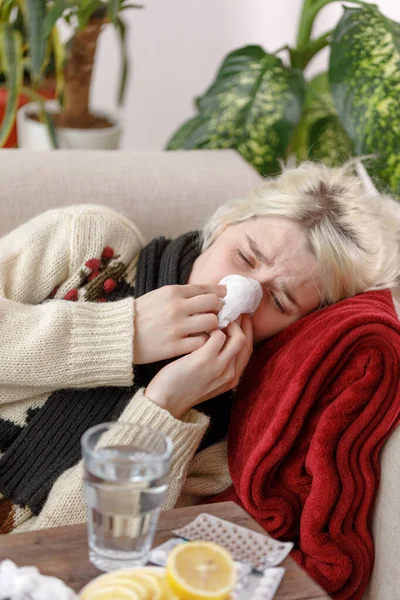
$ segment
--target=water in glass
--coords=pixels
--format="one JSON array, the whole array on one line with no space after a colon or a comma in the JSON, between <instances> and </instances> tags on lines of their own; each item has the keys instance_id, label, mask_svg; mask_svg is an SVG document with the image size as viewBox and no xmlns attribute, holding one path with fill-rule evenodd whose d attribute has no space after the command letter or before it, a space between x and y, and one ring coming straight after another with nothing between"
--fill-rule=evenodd
<instances>
[{"instance_id":1,"label":"water in glass","mask_svg":"<svg viewBox=\"0 0 400 600\"><path fill-rule=\"evenodd\" d=\"M85 462L84 494L87 506L89 553L91 562L104 571L141 565L145 563L151 546L161 507L165 499L167 490L167 471L163 462L145 460L152 454L141 447L127 446L109 446L95 450L97 454Z\"/></svg>"}]
</instances>

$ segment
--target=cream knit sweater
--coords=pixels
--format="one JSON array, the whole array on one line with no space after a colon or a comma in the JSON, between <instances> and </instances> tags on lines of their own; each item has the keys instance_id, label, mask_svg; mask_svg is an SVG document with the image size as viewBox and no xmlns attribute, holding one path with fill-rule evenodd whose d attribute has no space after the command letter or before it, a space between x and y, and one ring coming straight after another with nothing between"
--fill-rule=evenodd
<instances>
[{"instance_id":1,"label":"cream knit sweater","mask_svg":"<svg viewBox=\"0 0 400 600\"><path fill-rule=\"evenodd\" d=\"M42 406L51 392L60 389L105 386L132 386L133 380L134 299L130 298L108 303L72 302L60 299L79 282L81 270L87 260L100 255L105 246L112 246L125 264L133 264L143 244L142 236L134 224L111 209L93 205L78 205L49 211L37 217L0 239L0 417L21 426L25 423L28 409ZM189 410L180 421L147 399L142 388L134 396L121 415L120 420L150 426L166 433L172 439L174 447L170 472L169 492L163 508L196 503L206 496L220 493L231 484L227 467L226 442L221 442L195 454L208 425L208 418L195 410ZM83 522L87 519L82 492L83 461L66 471L56 481L40 514L34 517L28 508L22 508L13 515L15 532ZM41 304L60 283L55 299Z\"/></svg>"}]
</instances>

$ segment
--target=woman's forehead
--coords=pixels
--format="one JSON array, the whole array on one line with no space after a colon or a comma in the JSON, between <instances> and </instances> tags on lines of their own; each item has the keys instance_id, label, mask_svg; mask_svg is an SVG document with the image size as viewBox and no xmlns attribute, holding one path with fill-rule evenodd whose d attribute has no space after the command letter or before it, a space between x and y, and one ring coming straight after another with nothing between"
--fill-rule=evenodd
<instances>
[{"instance_id":1,"label":"woman's forehead","mask_svg":"<svg viewBox=\"0 0 400 600\"><path fill-rule=\"evenodd\" d=\"M276 250L281 252L287 249L289 254L297 251L309 249L306 234L299 224L289 219L282 217L273 217L275 216L249 221L239 224L238 228L234 234L240 232L245 239L252 238L262 248L269 248L271 251Z\"/></svg>"}]
</instances>

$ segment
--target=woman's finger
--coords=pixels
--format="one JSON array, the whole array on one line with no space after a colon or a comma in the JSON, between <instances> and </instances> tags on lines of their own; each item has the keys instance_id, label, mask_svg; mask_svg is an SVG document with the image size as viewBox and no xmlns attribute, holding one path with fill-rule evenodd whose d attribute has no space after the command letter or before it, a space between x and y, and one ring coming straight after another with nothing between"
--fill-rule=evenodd
<instances>
[{"instance_id":1,"label":"woman's finger","mask_svg":"<svg viewBox=\"0 0 400 600\"><path fill-rule=\"evenodd\" d=\"M238 384L241 375L247 365L251 355L253 347L253 335L251 319L248 315L243 315L243 319L239 320L242 324L242 334L241 339L243 344L239 351L228 362L224 364L223 370L216 383L225 391L234 387ZM236 328L230 328L235 330L233 335L239 337L239 333ZM230 340L227 340L225 349L227 347ZM238 326L238 319L234 324ZM231 357L234 351L231 346L232 353ZM238 342L238 348L240 343Z\"/></svg>"},{"instance_id":2,"label":"woman's finger","mask_svg":"<svg viewBox=\"0 0 400 600\"><path fill-rule=\"evenodd\" d=\"M177 350L175 356L182 356L193 352L201 348L207 342L209 338L209 334L201 334L181 339L177 345Z\"/></svg>"},{"instance_id":3,"label":"woman's finger","mask_svg":"<svg viewBox=\"0 0 400 600\"><path fill-rule=\"evenodd\" d=\"M187 284L182 286L181 286L184 299L185 298L191 298L196 296L200 296L208 294L215 294L222 298L226 296L226 285L198 284Z\"/></svg>"},{"instance_id":4,"label":"woman's finger","mask_svg":"<svg viewBox=\"0 0 400 600\"><path fill-rule=\"evenodd\" d=\"M217 315L210 313L207 314L197 315L185 318L182 324L183 336L190 335L212 331L218 327L218 320Z\"/></svg>"},{"instance_id":5,"label":"woman's finger","mask_svg":"<svg viewBox=\"0 0 400 600\"><path fill-rule=\"evenodd\" d=\"M253 348L254 341L253 336L253 327L251 317L247 314L246 314L242 316L242 320L241 327L244 334L246 338L250 345L251 351Z\"/></svg>"},{"instance_id":6,"label":"woman's finger","mask_svg":"<svg viewBox=\"0 0 400 600\"><path fill-rule=\"evenodd\" d=\"M201 313L213 313L217 314L221 309L224 305L224 301L219 295L212 293L208 294L195 296L184 301L184 308L185 314L189 316Z\"/></svg>"},{"instance_id":7,"label":"woman's finger","mask_svg":"<svg viewBox=\"0 0 400 600\"><path fill-rule=\"evenodd\" d=\"M215 329L209 333L209 338L205 344L202 347L199 352L206 355L206 360L210 360L210 356L214 356L217 358L226 341L226 335L219 329Z\"/></svg>"},{"instance_id":8,"label":"woman's finger","mask_svg":"<svg viewBox=\"0 0 400 600\"><path fill-rule=\"evenodd\" d=\"M244 315L242 322L242 330L244 335L246 339L246 342L238 355L236 359L235 366L235 386L238 382L250 359L253 349L253 331L251 319L248 315Z\"/></svg>"},{"instance_id":9,"label":"woman's finger","mask_svg":"<svg viewBox=\"0 0 400 600\"><path fill-rule=\"evenodd\" d=\"M237 323L233 322L228 325L227 330L227 340L225 346L221 352L218 358L220 363L225 367L237 356L242 349L246 342L246 338L242 331L241 327Z\"/></svg>"}]
</instances>

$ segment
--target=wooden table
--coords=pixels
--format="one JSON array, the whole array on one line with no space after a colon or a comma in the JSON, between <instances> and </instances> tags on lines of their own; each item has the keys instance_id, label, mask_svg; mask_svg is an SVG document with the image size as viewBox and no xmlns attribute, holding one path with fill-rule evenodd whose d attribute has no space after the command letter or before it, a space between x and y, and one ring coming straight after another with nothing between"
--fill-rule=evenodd
<instances>
[{"instance_id":1,"label":"wooden table","mask_svg":"<svg viewBox=\"0 0 400 600\"><path fill-rule=\"evenodd\" d=\"M7 558L13 560L18 566L36 565L43 574L58 577L78 593L89 580L99 575L99 571L89 562L88 554L86 525L74 525L33 532L0 536L0 561ZM226 502L169 510L161 513L154 542L154 547L173 537L172 530L186 525L200 513L205 512L257 531L263 532L262 528L241 508L233 502ZM287 557L282 565L287 570L275 598L277 600L326 600L330 598L297 564L293 559Z\"/></svg>"}]
</instances>

